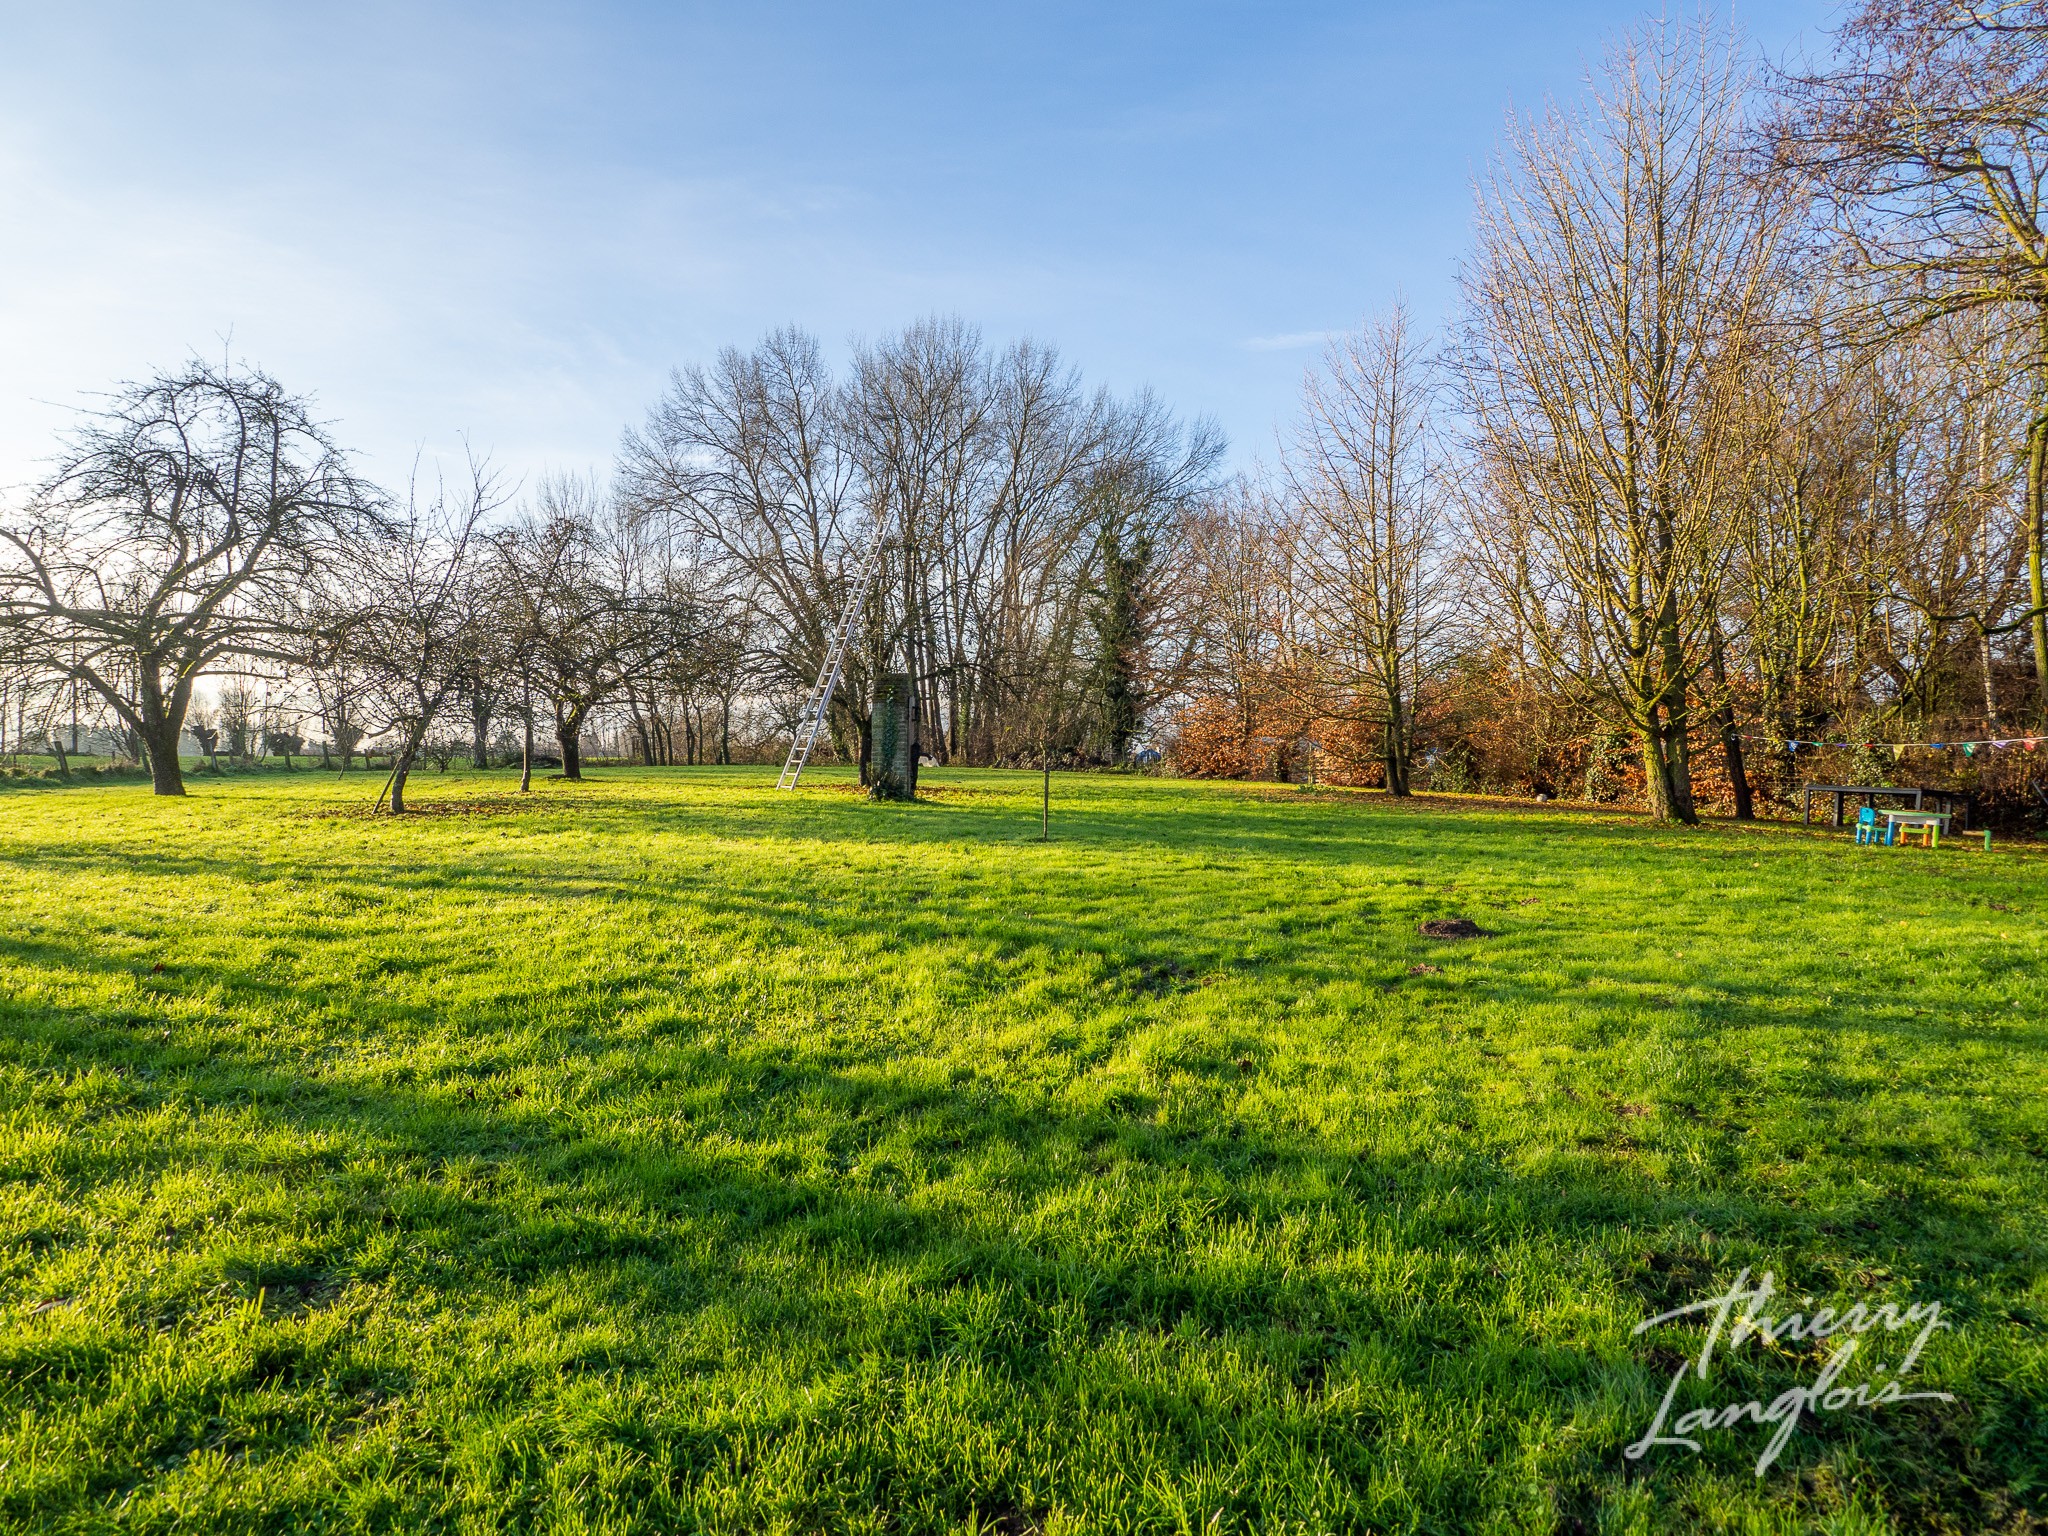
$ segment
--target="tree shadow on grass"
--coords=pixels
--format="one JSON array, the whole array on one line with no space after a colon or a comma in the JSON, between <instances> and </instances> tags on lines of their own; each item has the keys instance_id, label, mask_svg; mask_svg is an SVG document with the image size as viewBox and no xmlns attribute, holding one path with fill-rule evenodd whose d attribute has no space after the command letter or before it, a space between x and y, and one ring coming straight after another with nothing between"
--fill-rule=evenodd
<instances>
[{"instance_id":1,"label":"tree shadow on grass","mask_svg":"<svg viewBox=\"0 0 2048 1536\"><path fill-rule=\"evenodd\" d=\"M221 1245L221 1278L304 1311L358 1283L400 1282L414 1304L464 1315L565 1286L641 1330L622 1358L648 1366L667 1355L671 1332L714 1309L736 1318L741 1361L849 1360L848 1340L885 1374L945 1360L992 1372L1053 1410L1081 1355L1103 1386L1156 1395L1126 1373L1134 1341L1206 1341L1259 1359L1269 1388L1253 1398L1211 1398L1202 1412L1233 1433L1292 1436L1364 1487L1404 1464L1401 1446L1354 1427L1358 1442L1333 1451L1323 1413L1366 1375L1480 1420L1462 1473L1421 1496L1436 1518L1458 1522L1484 1503L1482 1467L1515 1457L1517 1412L1575 1413L1619 1391L1646 1419L1660 1369L1619 1336L1561 1348L1507 1301L1516 1288L1574 1282L1638 1298L1643 1314L1699 1298L1734 1266L1727 1245L1799 1255L1820 1271L1882 1270L1941 1295L1942 1242L1968 1214L1924 1193L1870 1230L1739 1187L1650 1179L1615 1162L1582 1158L1526 1175L1478 1143L1392 1156L1230 1117L1161 1123L1158 1095L1125 1085L1087 1101L1020 1094L979 1074L963 1082L930 1061L824 1065L763 1041L712 1047L682 1029L661 1037L659 1081L637 1077L587 1033L556 1042L541 1069L580 1086L581 1102L553 1112L512 1096L516 1083L450 1058L414 1084L322 1079L275 1058L254 1038L214 1029L194 1048L79 1009L8 1006L8 1054L33 1076L102 1069L122 1075L127 1101L92 1118L171 1105L237 1115L329 1148L281 1167L226 1144L126 1151L85 1124L59 1159L63 1189L76 1194L208 1161L325 1198L321 1231L279 1245L260 1225ZM1917 1421L1838 1422L1807 1436L1783 1462L1791 1478L1850 1443L1868 1463L1946 1479L1944 1498L1968 1502L1951 1446ZM32 1378L37 1347L23 1338L8 1353L16 1407L62 1413L105 1384L90 1368ZM1575 1472L1593 1505L1620 1486L1619 1443L1587 1444ZM1152 1425L1167 1463L1204 1454L1205 1438L1162 1407ZM112 969L98 956L6 939L0 951L36 964ZM2025 1445L1974 1451L1972 1478L2018 1484ZM2017 1242L1995 1289L2021 1297L2040 1270L2039 1242ZM2040 1413L2040 1393L2014 1378L1977 1407L1997 1418ZM1409 1279L1366 1281L1346 1255L1377 1248L1398 1255ZM707 1467L751 1433L742 1414L697 1447ZM269 997L255 978L226 976L231 1000ZM547 1393L570 1363L535 1368L527 1388ZM1005 1325L985 1328L975 1299L994 1298ZM881 1294L846 1281L863 1274L895 1277ZM1734 1452L1709 1462L1732 1477L1747 1464Z\"/></svg>"},{"instance_id":2,"label":"tree shadow on grass","mask_svg":"<svg viewBox=\"0 0 2048 1536\"><path fill-rule=\"evenodd\" d=\"M1280 1222L1297 1213L1297 1189L1318 1206L1334 1198L1363 1209L1395 1211L1450 1193L1467 1207L1445 1230L1486 1243L1521 1243L1531 1228L1590 1235L1618 1221L1633 1227L1686 1224L1707 1200L1720 1212L1724 1236L1741 1230L1775 1242L1815 1231L1827 1212L1795 1209L1699 1181L1659 1182L1612 1165L1532 1178L1507 1171L1496 1150L1475 1144L1389 1159L1308 1136L1252 1131L1235 1115L1204 1125L1158 1123L1159 1094L1126 1084L1105 1090L1095 1104L1012 1094L992 1080L927 1061L830 1066L798 1059L780 1042L702 1045L681 1030L660 1039L660 1084L628 1076L623 1086L659 1112L664 1085L715 1090L718 1108L706 1121L652 1147L594 1117L586 1104L557 1112L514 1101L501 1066L479 1077L461 1061L443 1062L434 1087L324 1080L287 1069L231 1030L208 1030L201 1056L188 1044L157 1039L144 1009L113 1019L87 1010L13 1007L11 1055L33 1072L115 1068L133 1084L132 1103L252 1107L298 1131L357 1138L363 1154L433 1171L458 1157L521 1165L542 1185L622 1182L656 1200L691 1198L747 1235L802 1225L828 1211L875 1254L972 1237L972 1247L1031 1261L1004 1222L976 1238L957 1210L935 1213L864 1186L900 1175L861 1169L861 1159L905 1131L941 1184L949 1164L995 1151L1013 1171L1004 1188L1023 1197L1117 1173L1170 1174L1200 1191L1208 1226ZM745 1156L715 1157L698 1144L730 1137L772 1149L807 1116L834 1128L823 1144L824 1164L763 1172ZM1938 1197L1923 1198L1886 1234L1842 1235L1848 1256L1867 1262L1911 1262L1912 1214L1949 1224L1956 1212ZM584 1028L550 1044L548 1067L581 1082L594 1103L605 1097L589 1076L620 1072L615 1052ZM539 1273L554 1259L516 1236L498 1255L507 1266ZM90 1182L120 1176L121 1153L108 1151L102 1166L79 1165ZM1179 1313L1130 1316L1111 1310L1110 1319L1170 1327ZM1206 1070L1234 1082L1244 1066L1219 1062ZM74 954L62 963L90 970L93 958ZM778 1107L800 1110L797 1120L778 1119Z\"/></svg>"},{"instance_id":3,"label":"tree shadow on grass","mask_svg":"<svg viewBox=\"0 0 2048 1536\"><path fill-rule=\"evenodd\" d=\"M192 852L43 849L15 861L46 878L122 875L191 884L288 876L308 880L307 893L278 915L276 939L320 943L336 936L308 925L393 904L391 931L352 934L373 951L381 939L403 939L405 898L454 892L501 910L513 903L647 912L655 934L666 911L679 904L705 919L703 926L757 944L847 943L870 956L966 942L978 951L960 979L967 992L999 993L1047 957L1092 957L1077 978L1082 987L1167 996L1209 976L1254 974L1306 987L1363 982L1398 989L1417 958L1443 958L1411 933L1417 913L1460 904L1427 888L1374 890L1352 898L1341 943L1264 912L1174 906L1188 895L1179 871L1161 874L1161 896L1142 926L1128 921L1131 879L1121 870L1077 871L1063 876L1057 911L1036 893L1030 909L955 914L920 891L875 890L869 873L856 868L779 867L737 880L728 865L668 866L633 880L606 871L548 868L480 849L467 867L452 872L446 855L379 858L372 869L234 867ZM1646 970L1641 947L1599 950L1598 914L1525 915L1502 907L1487 917L1508 931L1459 954L1455 1002L1502 1004L1518 1011L1555 1003L1567 993L1581 1005L1633 1018L1692 990L1679 1011L1734 1029L1806 1028L1952 1047L1985 1039L1982 1025L1908 1016L1901 988L1881 976L1860 987L1833 980L1825 1007L1800 1006L1779 976L1729 971L1678 980ZM288 975L253 977L202 959L179 964L188 982L230 985L277 1002L296 985ZM2048 1022L2021 1015L1995 1024L2000 1046L2037 1055L2048 1043ZM1371 846L1345 855L1359 863L1412 870L1410 849ZM2012 955L1983 962L1987 987L2032 976L2025 959ZM56 962L54 941L12 936L5 940L28 964ZM1535 986L1507 966L1563 971L1565 988ZM404 970L423 962L415 951L370 961ZM1609 983L1617 995L1589 1000L1590 981ZM1556 874L1530 852L1529 874Z\"/></svg>"},{"instance_id":4,"label":"tree shadow on grass","mask_svg":"<svg viewBox=\"0 0 2048 1536\"><path fill-rule=\"evenodd\" d=\"M1168 1466L1209 1454L1209 1433L1278 1435L1304 1456L1327 1455L1356 1489L1415 1468L1340 1399L1383 1380L1484 1426L1460 1450L1462 1471L1416 1496L1437 1523L1462 1524L1484 1503L1482 1467L1515 1460L1517 1414L1581 1410L1619 1391L1638 1431L1661 1380L1624 1337L1565 1348L1510 1300L1519 1289L1573 1282L1639 1300L1642 1314L1701 1297L1742 1252L1796 1256L1819 1273L1884 1272L1938 1296L1964 1261L1979 1305L2026 1295L2042 1268L2039 1237L1925 1186L1866 1224L1872 1200L1849 1168L1797 1205L1742 1180L1656 1179L1608 1148L1509 1148L1447 1134L1425 1150L1393 1156L1225 1113L1176 1121L1158 1091L1127 1084L1054 1098L877 1051L798 1051L728 1030L721 1046L682 1022L657 1028L659 1082L623 1070L597 1019L551 1035L549 1060L491 1064L447 1053L408 1083L320 1076L226 1026L156 1040L158 998L145 994L113 1011L0 1004L9 1055L30 1075L118 1071L128 1098L94 1118L173 1105L251 1120L334 1149L263 1173L279 1187L318 1196L353 1163L389 1171L355 1183L323 1231L286 1244L259 1226L220 1248L221 1279L313 1311L352 1282L400 1283L433 1310L469 1316L565 1285L633 1322L642 1360L670 1359L673 1333L718 1310L736 1317L741 1363L825 1375L856 1346L887 1375L942 1360L994 1372L1054 1416L1080 1356L1111 1396L1157 1397L1128 1361L1133 1349L1231 1347L1258 1361L1270 1388L1206 1402L1207 1430L1164 1402L1148 1422ZM690 903L716 931L907 950L972 936L1000 944L972 986L999 993L1034 950L1103 957L1075 983L1156 1011L1242 950L1213 924L1136 934L1115 913L966 923L944 913L819 900L816 867L785 872L781 886L671 870L658 885L480 859L451 881L444 856L383 861L375 881L398 897L459 888L483 901ZM1960 1508L1964 1458L1929 1430L1840 1422L1799 1443L1788 1476L1850 1442L1901 1501L1915 1478ZM124 1150L83 1124L60 1158L65 1196L211 1160L238 1174L267 1167L233 1145ZM203 880L250 877L195 854L67 849L16 858L47 872ZM1717 980L1712 1017L1680 1016L1674 1039L1785 1027L1778 988L1741 978ZM217 991L228 1008L288 1008L298 982L210 959L163 984ZM1797 1024L1952 1049L1980 1037L1958 1024L1869 1018L1847 999ZM16 1407L61 1413L105 1382L88 1369L38 1374L32 1338L9 1357ZM30 968L133 975L135 967L44 934L0 936L0 955ZM1559 992L1473 966L1444 997L1522 1012L1557 1003ZM1290 860L1412 867L1414 844L1305 849L1296 828L1269 838ZM1361 960L1299 943L1264 972L1318 983L1357 978ZM2018 1377L1985 1384L1984 1422L2040 1422L2041 1394ZM1585 1446L1573 1473L1597 1504L1623 1476L1615 1436ZM1395 983L1416 941L1390 908L1369 966ZM1502 867L1557 877L1544 853L1454 831ZM1967 1475L2019 1487L2032 1441L1972 1451L1994 1462ZM572 1103L551 1111L512 1095L522 1069L577 1086ZM1102 814L1081 829L1101 847L1142 845L1144 820ZM760 832L763 840L870 841L875 822ZM708 1466L759 1429L739 1414L692 1452ZM352 1039L412 1019L409 1012L369 995ZM1196 853L1236 852L1265 834L1233 826L1193 840ZM1390 1253L1409 1282L1363 1278L1352 1254ZM1872 1090L1839 1073L1804 1089L1818 1103ZM1082 874L1073 890L1106 898L1124 876ZM2043 1043L2038 1024L2004 1036L2031 1054ZM1873 1172L1911 1149L1857 1150ZM1183 1071L1231 1080L1236 1064L1196 1062ZM1553 1151L1540 1172L1517 1171L1515 1153ZM1004 1326L983 1327L975 1300L993 1299ZM897 817L888 838L914 837L917 817ZM880 1298L846 1281L887 1276ZM560 1385L535 1366L531 1392ZM1512 933L1474 961L1530 938ZM1252 1501L1247 1521L1283 1513Z\"/></svg>"},{"instance_id":5,"label":"tree shadow on grass","mask_svg":"<svg viewBox=\"0 0 2048 1536\"><path fill-rule=\"evenodd\" d=\"M783 869L757 881L734 880L724 867L666 868L654 880L541 868L483 857L452 875L444 857L380 860L368 895L355 892L367 872L315 889L281 916L278 939L319 943L331 937L306 925L397 901L389 934L357 934L369 966L405 971L431 962L404 932L404 898L457 892L501 911L511 902L585 909L595 902L649 913L657 933L662 912L682 902L714 931L798 949L827 940L876 956L964 942L978 949L971 962L955 962L961 995L999 995L1053 957L1087 957L1070 982L1102 1002L1119 994L1168 998L1214 976L1255 975L1306 988L1364 981L1390 990L1411 984L1410 966L1448 953L1414 937L1415 910L1391 898L1364 898L1346 942L1331 944L1284 921L1262 925L1256 914L1217 912L1195 918L1156 906L1142 928L1131 925L1122 901L1130 886L1119 873L1076 872L1061 890L1066 911L992 912L963 917L896 892L873 893L860 870ZM1984 1025L1907 1016L1899 988L1880 979L1858 989L1835 982L1827 1005L1791 1009L1780 978L1729 972L1679 981L1646 972L1640 948L1593 958L1550 951L1558 934L1577 935L1588 920L1492 916L1510 930L1457 951L1458 975L1431 988L1450 1003L1502 1005L1518 1013L1571 999L1629 1024L1658 1007L1701 1020L1703 1027L1765 1032L1794 1027L1952 1048L1985 1040ZM72 876L117 872L198 884L225 877L218 863L194 854L57 849L37 856L41 870ZM219 984L277 1004L300 985L287 973L252 974L206 959L179 958L174 971L186 987ZM0 948L30 964L60 964L131 974L131 968L44 938L9 935ZM1995 1025L2000 1046L2037 1056L2048 1048L2048 1021L2020 1014ZM1988 963L1986 983L2031 976L2026 962L2015 956ZM1532 985L1513 965L1562 968L1564 988ZM1586 991L1590 979L1609 983L1616 994L1599 1000ZM379 937L403 941L393 955L375 958ZM819 881L840 883L821 900ZM1447 904L1422 892L1410 902ZM1705 993L1673 1003L1673 992Z\"/></svg>"}]
</instances>

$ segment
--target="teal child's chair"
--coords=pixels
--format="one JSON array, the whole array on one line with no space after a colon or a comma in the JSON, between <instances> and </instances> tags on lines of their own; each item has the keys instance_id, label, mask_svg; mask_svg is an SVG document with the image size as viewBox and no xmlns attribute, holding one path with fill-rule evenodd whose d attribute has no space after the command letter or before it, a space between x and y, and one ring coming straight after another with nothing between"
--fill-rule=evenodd
<instances>
[{"instance_id":1,"label":"teal child's chair","mask_svg":"<svg viewBox=\"0 0 2048 1536\"><path fill-rule=\"evenodd\" d=\"M1866 806L1859 812L1856 831L1856 844L1861 845L1876 845L1882 841L1874 808Z\"/></svg>"}]
</instances>

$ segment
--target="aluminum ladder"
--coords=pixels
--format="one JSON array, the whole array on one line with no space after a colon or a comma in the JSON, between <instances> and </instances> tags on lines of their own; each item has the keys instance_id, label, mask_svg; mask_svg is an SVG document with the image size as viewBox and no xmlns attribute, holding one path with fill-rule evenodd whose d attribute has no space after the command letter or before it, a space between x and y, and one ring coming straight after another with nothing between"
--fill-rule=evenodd
<instances>
[{"instance_id":1,"label":"aluminum ladder","mask_svg":"<svg viewBox=\"0 0 2048 1536\"><path fill-rule=\"evenodd\" d=\"M841 674L844 657L861 610L881 564L884 542L879 533L860 571L850 587L820 671L797 724L793 742L778 781L778 790L793 790L813 748L824 721Z\"/></svg>"}]
</instances>

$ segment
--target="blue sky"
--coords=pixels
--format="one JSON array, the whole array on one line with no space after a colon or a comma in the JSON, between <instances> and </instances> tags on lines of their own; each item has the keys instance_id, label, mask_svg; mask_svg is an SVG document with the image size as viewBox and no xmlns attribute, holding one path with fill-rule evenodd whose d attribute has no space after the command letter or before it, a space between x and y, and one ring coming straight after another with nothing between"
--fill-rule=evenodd
<instances>
[{"instance_id":1,"label":"blue sky","mask_svg":"<svg viewBox=\"0 0 2048 1536\"><path fill-rule=\"evenodd\" d=\"M833 349L930 312L960 312L996 340L1028 334L1057 344L1092 382L1153 387L1180 412L1217 417L1242 463L1267 452L1323 332L1355 324L1403 294L1426 319L1444 314L1469 223L1471 184L1511 106L1576 95L1606 40L1650 13L1623 0L1520 4L669 4L31 4L0 0L0 487L30 479L71 409L95 391L198 351L253 362L311 393L373 474L398 481L413 459L477 445L514 477L603 463L674 367L794 321ZM1834 4L1783 0L1736 14L1762 48L1822 47Z\"/></svg>"}]
</instances>

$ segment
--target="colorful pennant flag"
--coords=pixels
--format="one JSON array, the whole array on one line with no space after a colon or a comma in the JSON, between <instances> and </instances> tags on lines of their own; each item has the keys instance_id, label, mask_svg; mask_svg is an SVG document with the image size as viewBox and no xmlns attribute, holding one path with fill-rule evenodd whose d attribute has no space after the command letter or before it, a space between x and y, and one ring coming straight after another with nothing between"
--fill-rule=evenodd
<instances>
[{"instance_id":1,"label":"colorful pennant flag","mask_svg":"<svg viewBox=\"0 0 2048 1536\"><path fill-rule=\"evenodd\" d=\"M1980 747L2000 751L2018 748L2030 752L2036 751L2048 737L1996 738L1958 742L1892 742L1888 743L1836 741L1828 742L1739 733L1741 741L1783 747L1792 754L1803 748L1811 750L1824 748L1847 749L1859 747L1866 751L1889 750L1897 758L1910 749L1941 751L1960 749L1966 757L1974 757Z\"/></svg>"}]
</instances>

